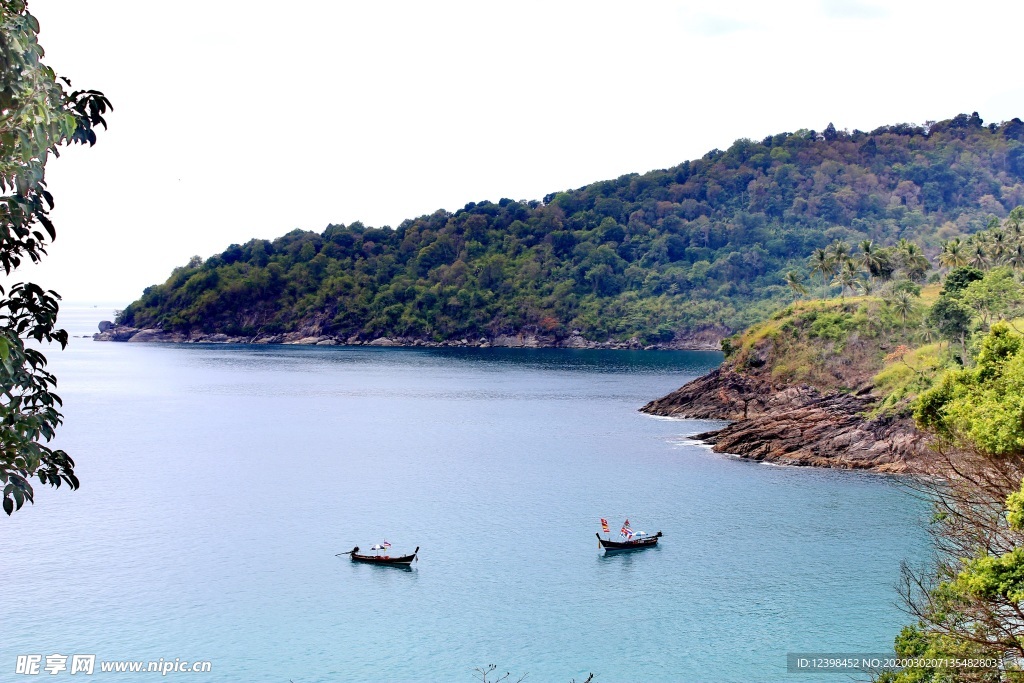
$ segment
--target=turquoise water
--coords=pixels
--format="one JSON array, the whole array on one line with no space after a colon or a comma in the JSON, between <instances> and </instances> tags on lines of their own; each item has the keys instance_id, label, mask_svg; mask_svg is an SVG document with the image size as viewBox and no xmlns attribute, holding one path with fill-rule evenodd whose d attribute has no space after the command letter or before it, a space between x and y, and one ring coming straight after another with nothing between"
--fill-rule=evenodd
<instances>
[{"instance_id":1,"label":"turquoise water","mask_svg":"<svg viewBox=\"0 0 1024 683\"><path fill-rule=\"evenodd\" d=\"M92 653L100 660L210 660L211 674L168 673L168 678L214 681L473 681L472 668L491 664L538 682L580 680L593 670L597 681L810 681L805 674L786 674L786 652L885 652L906 617L898 609L895 588L900 561L926 557L925 508L889 477L756 465L718 455L685 439L718 423L648 418L636 408L716 366L721 354L689 352L599 352L552 350L449 350L102 344L74 337L66 352L52 354L67 418L58 443L76 458L83 488L75 493L38 489L37 504L0 523L0 555L6 587L0 680L13 679L17 654ZM594 538L600 517L665 535L658 549L603 557ZM387 539L403 554L421 545L420 560L411 571L354 564L334 554ZM63 318L72 335L91 333L106 311L85 308ZM91 680L155 680L159 674L97 674Z\"/></svg>"}]
</instances>

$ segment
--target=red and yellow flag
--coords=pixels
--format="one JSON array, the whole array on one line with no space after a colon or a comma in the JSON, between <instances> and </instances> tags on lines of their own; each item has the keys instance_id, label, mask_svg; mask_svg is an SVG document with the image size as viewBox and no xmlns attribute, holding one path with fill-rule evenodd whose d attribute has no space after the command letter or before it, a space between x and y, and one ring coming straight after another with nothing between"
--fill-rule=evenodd
<instances>
[{"instance_id":1,"label":"red and yellow flag","mask_svg":"<svg viewBox=\"0 0 1024 683\"><path fill-rule=\"evenodd\" d=\"M600 519L601 523L602 529L604 533L610 533L610 531L607 520L603 518Z\"/></svg>"}]
</instances>

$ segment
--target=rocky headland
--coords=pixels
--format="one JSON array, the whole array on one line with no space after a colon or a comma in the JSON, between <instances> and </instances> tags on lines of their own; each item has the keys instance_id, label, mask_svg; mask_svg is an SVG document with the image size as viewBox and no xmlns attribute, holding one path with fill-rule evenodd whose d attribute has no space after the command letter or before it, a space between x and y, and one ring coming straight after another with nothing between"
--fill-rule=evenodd
<instances>
[{"instance_id":1,"label":"rocky headland","mask_svg":"<svg viewBox=\"0 0 1024 683\"><path fill-rule=\"evenodd\" d=\"M926 436L914 427L907 401L881 407L886 396L875 377L888 364L897 362L890 353L899 346L897 338L870 326L878 319L878 301L865 298L858 302L809 302L794 306L725 343L729 355L720 368L641 408L647 414L681 418L727 420L730 424L717 430L693 435L712 446L714 451L753 460L789 465L853 469L891 473L923 472L928 452ZM846 326L824 328L822 321Z\"/></svg>"},{"instance_id":2,"label":"rocky headland","mask_svg":"<svg viewBox=\"0 0 1024 683\"><path fill-rule=\"evenodd\" d=\"M878 401L877 397L836 392L823 393L810 386L777 386L726 368L720 368L645 406L641 410L649 414L682 418L729 420L730 424L721 429L693 435L698 439L710 444L715 452L731 454L742 458L779 464L867 470L892 473L912 473L925 454L923 436L908 417L886 416L873 418L869 416Z\"/></svg>"}]
</instances>

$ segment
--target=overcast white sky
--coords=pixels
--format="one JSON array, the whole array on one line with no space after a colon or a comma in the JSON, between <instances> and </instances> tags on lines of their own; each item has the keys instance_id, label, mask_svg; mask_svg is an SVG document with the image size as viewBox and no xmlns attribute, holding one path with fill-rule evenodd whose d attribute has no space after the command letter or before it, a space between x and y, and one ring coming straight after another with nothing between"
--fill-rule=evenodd
<instances>
[{"instance_id":1,"label":"overcast white sky","mask_svg":"<svg viewBox=\"0 0 1024 683\"><path fill-rule=\"evenodd\" d=\"M180 0L174 3L131 0L30 0L50 65L78 86L103 90L114 103L109 129L94 148L72 148L47 167L59 237L43 267L18 273L57 290L70 302L104 301L128 303L194 254L206 257L254 237L272 239L296 227L320 232L330 222L396 226L404 219L485 199L528 199L628 173L668 167L734 141L803 128L871 129L887 123L933 121L976 109L987 123L1024 115L1024 82L1019 75L1024 3L842 0L742 1L403 2Z\"/></svg>"}]
</instances>

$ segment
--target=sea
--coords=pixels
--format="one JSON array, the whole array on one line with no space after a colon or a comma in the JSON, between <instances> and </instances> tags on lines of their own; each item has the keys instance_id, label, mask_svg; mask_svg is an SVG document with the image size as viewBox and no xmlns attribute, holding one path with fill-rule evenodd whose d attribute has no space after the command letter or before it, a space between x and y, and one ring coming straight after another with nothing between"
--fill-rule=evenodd
<instances>
[{"instance_id":1,"label":"sea","mask_svg":"<svg viewBox=\"0 0 1024 683\"><path fill-rule=\"evenodd\" d=\"M510 681L645 681L801 681L817 678L787 669L791 653L886 653L907 617L897 590L901 565L929 562L928 507L899 477L759 464L712 452L691 437L725 423L651 417L637 409L718 366L720 352L398 348L97 343L90 336L110 309L82 305L63 309L60 321L73 337L65 350L48 350L65 417L54 444L75 458L80 490L36 485L36 502L0 521L0 564L3 580L0 680L308 682L494 680L508 671ZM656 549L605 555L594 537L607 518L613 540L627 518L633 530L664 533ZM394 555L420 551L410 570L357 564L341 553L386 541Z\"/></svg>"}]
</instances>

